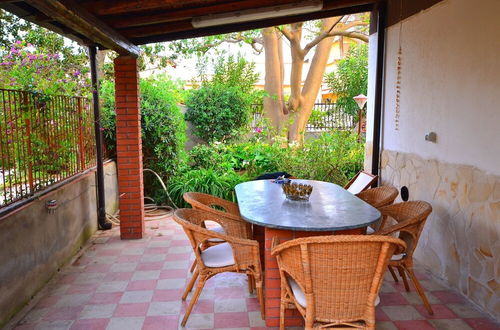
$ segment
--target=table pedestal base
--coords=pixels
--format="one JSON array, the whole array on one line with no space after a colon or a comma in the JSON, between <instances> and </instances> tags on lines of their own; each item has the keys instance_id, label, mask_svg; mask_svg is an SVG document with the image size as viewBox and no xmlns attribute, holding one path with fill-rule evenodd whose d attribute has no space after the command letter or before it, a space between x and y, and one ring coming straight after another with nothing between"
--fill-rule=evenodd
<instances>
[{"instance_id":1,"label":"table pedestal base","mask_svg":"<svg viewBox=\"0 0 500 330\"><path fill-rule=\"evenodd\" d=\"M297 238L315 236L347 234L355 234L360 235L365 234L366 228L328 232L294 231L260 227L256 231L256 238L261 244L261 256L263 250L264 254L263 264L265 275L265 299L266 321L266 326L271 327L275 327L279 326L280 296L281 289L280 280L280 276L276 258L271 255L271 251L272 241L274 237L279 238L281 242ZM286 310L285 326L303 326L303 319L299 312L295 309Z\"/></svg>"}]
</instances>

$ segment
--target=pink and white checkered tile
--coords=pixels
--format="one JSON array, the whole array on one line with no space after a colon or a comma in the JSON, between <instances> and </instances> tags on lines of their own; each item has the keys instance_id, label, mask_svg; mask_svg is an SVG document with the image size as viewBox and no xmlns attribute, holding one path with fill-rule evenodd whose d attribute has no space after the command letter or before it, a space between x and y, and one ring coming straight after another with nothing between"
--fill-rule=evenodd
<instances>
[{"instance_id":1,"label":"pink and white checkered tile","mask_svg":"<svg viewBox=\"0 0 500 330\"><path fill-rule=\"evenodd\" d=\"M169 218L162 221L147 221L147 236L140 240L120 240L117 228L107 232L99 232L92 239L92 244L76 262L65 267L48 286L48 291L17 325L15 329L105 329L109 330L158 329L177 329L188 303L181 300L182 291L191 275L189 269L193 259L190 244L181 228ZM500 329L500 325L478 311L459 295L443 287L425 275L419 274L420 279L434 310L433 317L427 313L415 291L406 292L401 283L395 283L388 275L381 290L381 302L377 310L377 329L451 329L455 330L470 329L487 330ZM191 329L266 329L265 322L260 318L259 305L255 295L248 295L246 276L238 274L223 274L209 280L185 327Z\"/></svg>"}]
</instances>

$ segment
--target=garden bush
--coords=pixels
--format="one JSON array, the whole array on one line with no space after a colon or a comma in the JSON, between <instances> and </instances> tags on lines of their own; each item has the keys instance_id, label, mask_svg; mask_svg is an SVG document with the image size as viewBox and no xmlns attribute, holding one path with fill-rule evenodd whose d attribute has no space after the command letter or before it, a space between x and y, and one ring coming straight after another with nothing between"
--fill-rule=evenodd
<instances>
[{"instance_id":1,"label":"garden bush","mask_svg":"<svg viewBox=\"0 0 500 330\"><path fill-rule=\"evenodd\" d=\"M342 108L347 114L356 115L358 112L358 107L352 97L362 94L367 95L368 77L368 44L361 44L351 48L346 58L340 60L337 67L337 70L327 74L325 77L326 82L331 91L337 94L338 98L337 97L336 105Z\"/></svg>"},{"instance_id":2,"label":"garden bush","mask_svg":"<svg viewBox=\"0 0 500 330\"><path fill-rule=\"evenodd\" d=\"M233 170L228 170L223 173L221 173L211 168L200 168L198 169L190 169L171 178L168 184L168 188L170 196L177 207L187 207L188 205L183 199L183 194L186 192L198 192L205 193L220 197L227 200L236 201L236 198L234 192L234 187L239 183L250 180L247 176L238 174Z\"/></svg>"},{"instance_id":3,"label":"garden bush","mask_svg":"<svg viewBox=\"0 0 500 330\"><path fill-rule=\"evenodd\" d=\"M166 76L160 76L153 79L141 79L140 84L141 99L140 97L143 157L143 168L149 168L157 172L165 179L175 174L176 170L185 158L184 152L185 134L186 125L177 103L180 96L179 87ZM116 146L116 118L114 94L114 82L104 81L101 85L102 107L102 124L107 146L112 149Z\"/></svg>"},{"instance_id":4,"label":"garden bush","mask_svg":"<svg viewBox=\"0 0 500 330\"><path fill-rule=\"evenodd\" d=\"M254 72L255 65L241 57L235 58L230 55L227 59L222 57L214 64L214 71L210 80L205 72L200 73L202 80L200 88L192 91L186 102L188 109L185 116L186 120L192 122L194 127L194 134L206 142L235 140L246 133L249 129L251 110L251 104L262 102L262 93L254 90L254 85L258 78L258 74ZM206 70L206 65L202 66Z\"/></svg>"},{"instance_id":5,"label":"garden bush","mask_svg":"<svg viewBox=\"0 0 500 330\"><path fill-rule=\"evenodd\" d=\"M206 142L221 141L228 141L240 137L248 127L250 119L251 107L251 99L237 87L222 85L215 85L211 86L203 86L199 89L194 91L188 98L186 104L188 108L184 117L194 125L194 134Z\"/></svg>"},{"instance_id":6,"label":"garden bush","mask_svg":"<svg viewBox=\"0 0 500 330\"><path fill-rule=\"evenodd\" d=\"M308 139L303 146L291 144L284 144L278 136L272 144L257 136L247 142L230 144L214 143L210 145L200 145L192 149L189 154L189 166L172 178L169 183L168 188L172 198L178 206L185 206L182 197L183 193L190 191L195 191L207 193L230 200L234 200L234 185L252 179L264 173L280 171L285 171L298 178L318 180L332 182L343 186L363 167L364 144L358 141L358 136L348 131L333 131L323 133L317 137Z\"/></svg>"}]
</instances>

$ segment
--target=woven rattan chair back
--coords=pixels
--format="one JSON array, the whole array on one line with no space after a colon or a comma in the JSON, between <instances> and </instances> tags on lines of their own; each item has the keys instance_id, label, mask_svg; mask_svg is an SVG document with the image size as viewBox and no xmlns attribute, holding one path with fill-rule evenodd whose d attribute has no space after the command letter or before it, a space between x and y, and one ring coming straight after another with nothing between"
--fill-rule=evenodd
<instances>
[{"instance_id":1,"label":"woven rattan chair back","mask_svg":"<svg viewBox=\"0 0 500 330\"><path fill-rule=\"evenodd\" d=\"M395 234L407 244L407 248L405 252L407 258L412 258L415 249L426 221L432 210L432 206L428 203L424 201L409 201L378 208L382 215L382 220L379 229L375 234L382 235L393 235Z\"/></svg>"},{"instance_id":2,"label":"woven rattan chair back","mask_svg":"<svg viewBox=\"0 0 500 330\"><path fill-rule=\"evenodd\" d=\"M227 217L240 217L239 209L237 204L220 198L212 195L203 193L195 192L188 192L183 195L184 200L192 206L193 208L215 213L223 215Z\"/></svg>"},{"instance_id":3,"label":"woven rattan chair back","mask_svg":"<svg viewBox=\"0 0 500 330\"><path fill-rule=\"evenodd\" d=\"M383 186L375 188L368 189L355 195L359 198L376 208L385 207L383 206L391 205L397 197L399 193L395 187L389 186Z\"/></svg>"},{"instance_id":4,"label":"woven rattan chair back","mask_svg":"<svg viewBox=\"0 0 500 330\"><path fill-rule=\"evenodd\" d=\"M429 203L422 201L410 201L386 206L379 209L382 215L382 220L379 229L373 234L384 235L396 235L407 243L407 248L404 253L393 257L389 264L389 269L395 281L398 282L397 276L393 269L395 267L403 280L406 291L410 290L406 274L409 276L423 302L424 306L431 315L433 314L432 308L426 296L423 288L420 284L413 270L413 255L426 221L432 211L432 207Z\"/></svg>"},{"instance_id":5,"label":"woven rattan chair back","mask_svg":"<svg viewBox=\"0 0 500 330\"><path fill-rule=\"evenodd\" d=\"M282 296L282 308L292 301L306 320L306 328L310 330L316 322L326 323L332 325L351 325L356 322L362 321L369 328L374 328L375 320L375 300L379 291L388 262L393 253L405 248L405 243L397 238L386 236L376 236L341 235L337 236L324 236L295 239L278 245L274 244L272 252L277 258L281 276ZM304 294L307 303L305 308L298 303L292 292L289 279L293 279L299 286Z\"/></svg>"},{"instance_id":6,"label":"woven rattan chair back","mask_svg":"<svg viewBox=\"0 0 500 330\"><path fill-rule=\"evenodd\" d=\"M242 227L233 219L222 216L211 212L207 212L197 209L179 209L174 212L174 220L182 226L191 243L196 259L197 269L185 290L182 299L185 300L198 278L198 285L194 293L185 315L181 324L185 325L193 307L196 303L207 280L212 277L220 273L227 272L235 272L247 274L249 278L249 288L255 288L261 305L261 312L264 317L264 307L261 264L259 250L259 245L257 241L243 238ZM202 254L207 252L206 243L212 239L218 239L224 242L220 246L229 244L233 261L220 267L210 267L206 266L203 260ZM206 221L212 221L217 223L224 228L224 234L207 229L201 225Z\"/></svg>"},{"instance_id":7,"label":"woven rattan chair back","mask_svg":"<svg viewBox=\"0 0 500 330\"><path fill-rule=\"evenodd\" d=\"M238 204L228 201L212 195L203 193L195 192L188 192L183 195L184 200L191 205L193 209L197 209L217 215L238 220L246 226L246 231L242 237L249 238L253 238L252 231L252 226L250 223L243 220L240 215ZM228 234L232 235L231 233Z\"/></svg>"}]
</instances>

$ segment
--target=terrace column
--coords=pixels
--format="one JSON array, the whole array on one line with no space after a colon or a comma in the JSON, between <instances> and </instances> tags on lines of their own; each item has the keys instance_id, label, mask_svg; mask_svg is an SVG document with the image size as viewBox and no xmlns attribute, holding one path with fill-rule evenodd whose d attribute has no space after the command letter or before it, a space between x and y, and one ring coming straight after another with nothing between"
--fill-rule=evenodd
<instances>
[{"instance_id":1,"label":"terrace column","mask_svg":"<svg viewBox=\"0 0 500 330\"><path fill-rule=\"evenodd\" d=\"M116 122L116 138L119 194L120 224L121 239L140 239L145 231L144 218L142 150L141 133L141 117L139 105L139 77L136 57L120 56L114 60L115 76Z\"/></svg>"}]
</instances>

